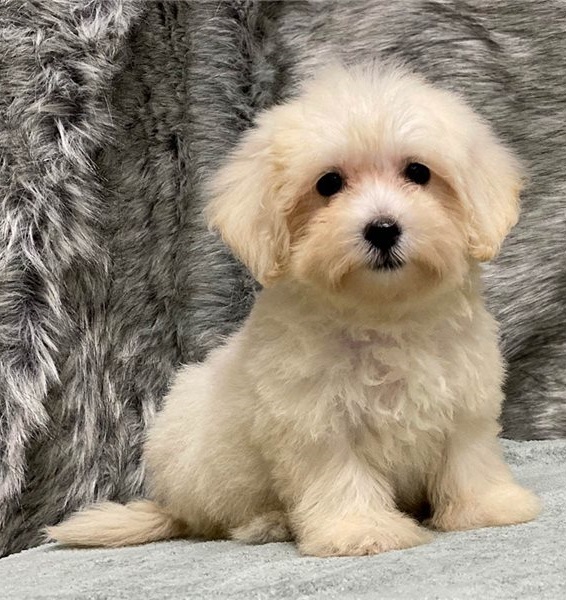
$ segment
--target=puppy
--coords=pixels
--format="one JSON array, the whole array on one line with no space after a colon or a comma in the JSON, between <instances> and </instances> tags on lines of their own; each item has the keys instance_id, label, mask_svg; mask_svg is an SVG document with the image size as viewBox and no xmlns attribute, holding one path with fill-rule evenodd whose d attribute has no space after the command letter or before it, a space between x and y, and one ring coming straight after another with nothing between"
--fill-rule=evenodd
<instances>
[{"instance_id":1,"label":"puppy","mask_svg":"<svg viewBox=\"0 0 566 600\"><path fill-rule=\"evenodd\" d=\"M522 173L518 162L459 97L434 87L400 67L388 65L347 69L337 65L306 85L297 98L262 114L212 181L208 220L264 287L243 327L202 364L186 366L178 374L144 448L152 498L123 505L104 503L74 515L63 524L47 529L51 538L70 545L119 546L181 536L234 539L254 543L295 539L302 554L319 556L372 554L419 545L432 537L429 529L448 531L526 522L536 517L540 506L533 494L516 484L502 457L498 439L504 370L497 343L497 326L482 304L479 263L493 258L517 217ZM428 529L411 517L425 502L430 506Z\"/></svg>"}]
</instances>

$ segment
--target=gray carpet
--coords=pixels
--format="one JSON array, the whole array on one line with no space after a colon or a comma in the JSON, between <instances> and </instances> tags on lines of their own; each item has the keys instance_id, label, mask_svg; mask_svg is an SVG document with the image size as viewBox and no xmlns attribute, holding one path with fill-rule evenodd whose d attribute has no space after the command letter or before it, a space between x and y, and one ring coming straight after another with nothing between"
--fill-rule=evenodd
<instances>
[{"instance_id":1,"label":"gray carpet","mask_svg":"<svg viewBox=\"0 0 566 600\"><path fill-rule=\"evenodd\" d=\"M362 598L418 600L431 599L516 600L520 598L557 600L566 596L566 441L505 442L507 457L521 482L537 491L544 503L544 510L538 521L518 526L439 535L428 545L373 557L320 559L299 557L292 544L271 544L263 546L245 546L226 541L216 542L178 541L112 550L72 550L50 545L22 552L0 560L1 597L12 600L74 599L113 600L160 600L190 598L268 599L273 598L354 600Z\"/></svg>"}]
</instances>

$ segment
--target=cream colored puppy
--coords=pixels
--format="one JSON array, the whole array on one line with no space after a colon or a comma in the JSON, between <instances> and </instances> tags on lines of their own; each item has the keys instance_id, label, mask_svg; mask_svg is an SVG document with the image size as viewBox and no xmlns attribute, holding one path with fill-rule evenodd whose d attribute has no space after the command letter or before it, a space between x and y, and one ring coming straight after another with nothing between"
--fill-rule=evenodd
<instances>
[{"instance_id":1,"label":"cream colored puppy","mask_svg":"<svg viewBox=\"0 0 566 600\"><path fill-rule=\"evenodd\" d=\"M346 69L336 66L305 86L298 98L263 113L214 178L208 216L212 226L264 286L245 325L203 363L182 368L146 441L145 460L150 477L151 499L124 505L102 503L47 531L52 538L71 545L120 546L179 536L228 537L252 543L295 539L302 553L319 556L371 554L413 546L431 539L430 532L410 516L426 501L431 506L430 528L446 531L519 523L535 518L540 504L530 492L517 485L504 462L497 437L504 371L497 343L497 327L482 302L478 262L491 259L517 219L521 173L518 162L461 99L393 66Z\"/></svg>"}]
</instances>

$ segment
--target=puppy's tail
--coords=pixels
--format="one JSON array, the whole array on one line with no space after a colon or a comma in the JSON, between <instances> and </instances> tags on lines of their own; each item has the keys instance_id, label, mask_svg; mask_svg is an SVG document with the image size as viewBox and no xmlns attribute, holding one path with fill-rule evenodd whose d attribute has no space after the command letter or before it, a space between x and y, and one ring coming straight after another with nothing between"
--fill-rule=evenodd
<instances>
[{"instance_id":1,"label":"puppy's tail","mask_svg":"<svg viewBox=\"0 0 566 600\"><path fill-rule=\"evenodd\" d=\"M56 526L46 528L45 532L49 540L56 541L69 546L88 547L116 547L134 545L185 536L187 532L186 524L170 515L154 502L147 500L140 500L124 505L112 502L105 502L97 504L90 508L73 514L67 520Z\"/></svg>"}]
</instances>

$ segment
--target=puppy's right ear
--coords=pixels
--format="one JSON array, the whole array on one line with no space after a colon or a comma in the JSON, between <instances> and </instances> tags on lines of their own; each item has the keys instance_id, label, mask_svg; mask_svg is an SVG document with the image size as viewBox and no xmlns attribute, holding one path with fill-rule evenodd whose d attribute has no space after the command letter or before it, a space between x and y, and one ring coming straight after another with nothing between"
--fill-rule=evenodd
<instances>
[{"instance_id":1,"label":"puppy's right ear","mask_svg":"<svg viewBox=\"0 0 566 600\"><path fill-rule=\"evenodd\" d=\"M213 178L209 187L211 199L206 209L206 216L211 229L219 232L225 242L233 252L249 269L257 280L264 286L268 285L284 271L289 254L290 238L285 219L281 185L281 168L276 165L269 121L266 117L259 121L258 126L246 132L235 150Z\"/></svg>"}]
</instances>

